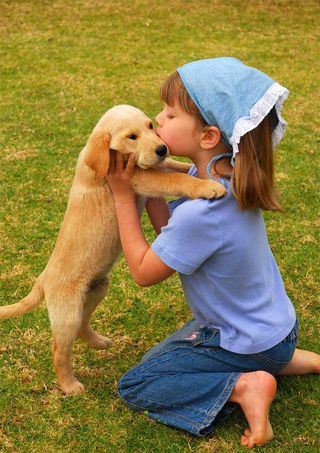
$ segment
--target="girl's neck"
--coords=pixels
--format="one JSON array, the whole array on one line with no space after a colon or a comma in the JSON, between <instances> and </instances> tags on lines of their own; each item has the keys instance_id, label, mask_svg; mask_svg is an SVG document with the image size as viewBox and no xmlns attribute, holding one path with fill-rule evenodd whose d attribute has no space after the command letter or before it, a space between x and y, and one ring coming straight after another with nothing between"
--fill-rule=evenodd
<instances>
[{"instance_id":1,"label":"girl's neck","mask_svg":"<svg viewBox=\"0 0 320 453\"><path fill-rule=\"evenodd\" d=\"M205 152L199 152L196 157L193 161L197 169L197 176L202 179L207 179L209 178L207 170L208 163L213 157L223 153L228 153L229 151L225 146L224 149L214 150L214 152L207 153ZM214 178L218 178L222 176L227 178L230 174L231 176L232 168L230 161L230 158L222 158L215 162L215 164L211 165L211 174Z\"/></svg>"}]
</instances>

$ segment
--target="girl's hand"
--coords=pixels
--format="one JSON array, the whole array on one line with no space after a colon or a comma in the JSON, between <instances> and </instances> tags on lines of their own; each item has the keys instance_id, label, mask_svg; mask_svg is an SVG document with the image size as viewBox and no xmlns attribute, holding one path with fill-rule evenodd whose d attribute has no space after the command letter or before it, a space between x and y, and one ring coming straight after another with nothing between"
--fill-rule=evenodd
<instances>
[{"instance_id":1,"label":"girl's hand","mask_svg":"<svg viewBox=\"0 0 320 453\"><path fill-rule=\"evenodd\" d=\"M135 193L132 187L131 182L132 177L134 172L135 158L134 154L130 154L126 166L124 163L123 154L118 152L111 152L110 159L110 163L109 170L107 176L107 181L116 201L125 202L130 200L135 199Z\"/></svg>"}]
</instances>

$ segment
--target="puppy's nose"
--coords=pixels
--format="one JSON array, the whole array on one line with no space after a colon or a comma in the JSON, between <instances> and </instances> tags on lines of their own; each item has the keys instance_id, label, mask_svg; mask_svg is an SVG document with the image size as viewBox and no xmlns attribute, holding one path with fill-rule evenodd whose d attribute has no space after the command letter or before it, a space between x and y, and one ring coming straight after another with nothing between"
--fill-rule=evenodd
<instances>
[{"instance_id":1,"label":"puppy's nose","mask_svg":"<svg viewBox=\"0 0 320 453\"><path fill-rule=\"evenodd\" d=\"M160 145L156 148L156 152L157 156L161 157L165 157L167 154L168 150L166 146L164 145Z\"/></svg>"}]
</instances>

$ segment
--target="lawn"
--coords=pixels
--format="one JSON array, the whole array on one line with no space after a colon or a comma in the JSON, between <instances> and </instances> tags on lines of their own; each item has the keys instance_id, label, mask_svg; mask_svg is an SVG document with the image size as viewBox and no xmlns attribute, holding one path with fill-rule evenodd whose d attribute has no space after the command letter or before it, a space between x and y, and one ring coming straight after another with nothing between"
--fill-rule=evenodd
<instances>
[{"instance_id":1,"label":"lawn","mask_svg":"<svg viewBox=\"0 0 320 453\"><path fill-rule=\"evenodd\" d=\"M125 103L136 105L154 117L160 108L158 89L164 78L178 66L190 60L225 55L235 56L268 73L292 91L283 112L289 124L287 133L276 154L276 173L285 213L266 215L270 243L282 272L286 287L300 318L300 347L320 351L319 280L319 33L320 6L318 0L208 1L172 0L152 3L145 0L78 0L0 0L0 65L1 69L0 152L0 304L10 304L25 296L50 257L64 212L78 154L102 113L114 104ZM164 283L147 289L137 287L130 278L125 261L121 259L113 272L108 297L95 313L94 324L97 330L108 335L114 342L112 349L102 352L90 351L80 340L74 346L74 362L76 373L87 388L81 397L64 397L60 394L51 362L49 323L44 305L23 317L0 322L0 452L154 452L240 452L239 438L246 424L239 410L209 438L199 439L150 421L145 416L130 412L119 399L116 390L117 379L150 347L189 319L190 315L185 303L178 278L174 276ZM278 395L270 412L276 438L261 450L268 452L319 452L319 377L280 377ZM150 242L154 236L146 219L142 218Z\"/></svg>"}]
</instances>

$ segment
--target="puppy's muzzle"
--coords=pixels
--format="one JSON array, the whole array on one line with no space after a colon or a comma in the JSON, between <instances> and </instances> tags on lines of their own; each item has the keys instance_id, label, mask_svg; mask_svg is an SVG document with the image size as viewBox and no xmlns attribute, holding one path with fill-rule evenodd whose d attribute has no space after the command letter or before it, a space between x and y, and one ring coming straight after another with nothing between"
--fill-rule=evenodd
<instances>
[{"instance_id":1,"label":"puppy's muzzle","mask_svg":"<svg viewBox=\"0 0 320 453\"><path fill-rule=\"evenodd\" d=\"M161 158L165 158L168 154L168 149L166 145L159 145L156 149L156 155L160 157Z\"/></svg>"}]
</instances>

